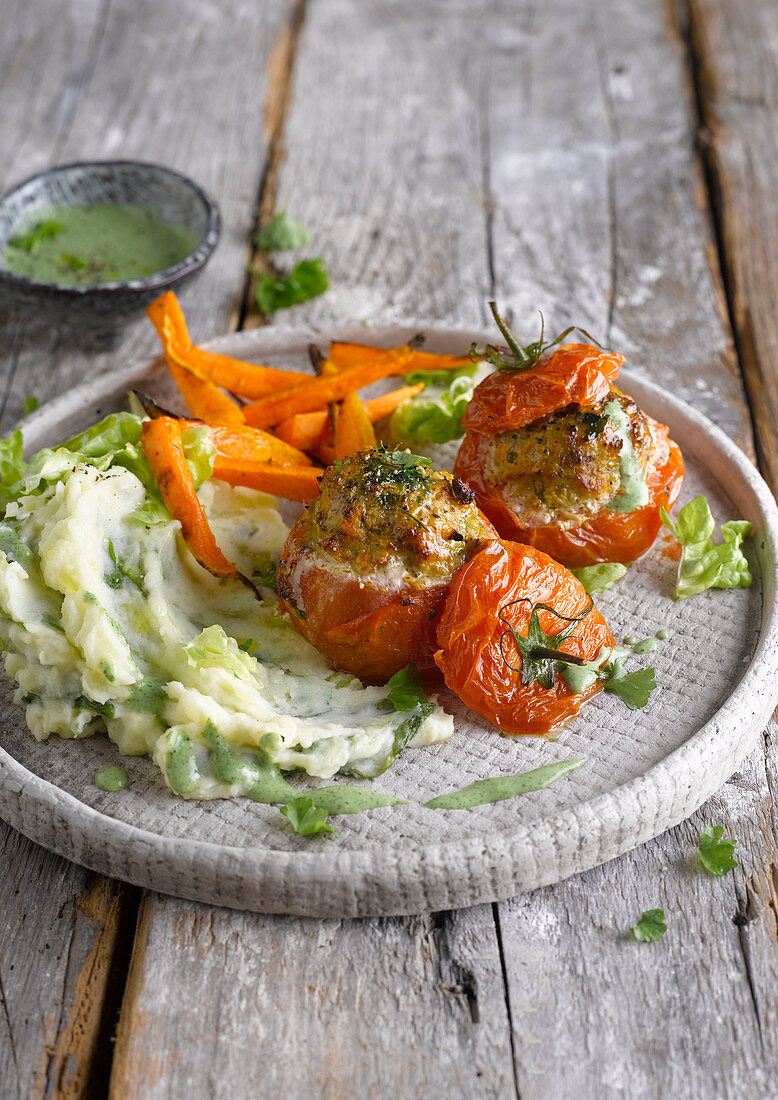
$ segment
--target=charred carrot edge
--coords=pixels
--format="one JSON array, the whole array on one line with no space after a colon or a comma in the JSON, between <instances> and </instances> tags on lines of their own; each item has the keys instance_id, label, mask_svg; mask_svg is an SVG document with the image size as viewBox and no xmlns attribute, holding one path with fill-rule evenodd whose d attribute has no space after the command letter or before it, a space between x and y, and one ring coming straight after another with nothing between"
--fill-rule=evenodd
<instances>
[{"instance_id":1,"label":"charred carrot edge","mask_svg":"<svg viewBox=\"0 0 778 1100\"><path fill-rule=\"evenodd\" d=\"M276 465L245 459L238 460L218 455L215 460L213 476L234 486L241 486L255 489L288 499L303 502L314 500L319 494L318 479L321 475L321 470L309 465Z\"/></svg>"},{"instance_id":2,"label":"charred carrot edge","mask_svg":"<svg viewBox=\"0 0 778 1100\"><path fill-rule=\"evenodd\" d=\"M184 540L196 560L214 576L244 579L235 566L226 559L217 545L203 508L196 494L194 483L185 456L181 435L181 424L171 417L164 416L143 422L141 434L142 443L165 504L173 517L181 523Z\"/></svg>"},{"instance_id":3,"label":"charred carrot edge","mask_svg":"<svg viewBox=\"0 0 778 1100\"><path fill-rule=\"evenodd\" d=\"M374 449L376 445L375 431L362 402L356 392L346 396L340 404L334 427L334 449L336 458L342 458L366 449Z\"/></svg>"},{"instance_id":4,"label":"charred carrot edge","mask_svg":"<svg viewBox=\"0 0 778 1100\"><path fill-rule=\"evenodd\" d=\"M213 442L218 453L227 458L253 460L280 465L311 465L311 459L306 453L265 431L248 426L244 423L237 426L208 424ZM181 420L182 428L201 427L202 423L197 420Z\"/></svg>"},{"instance_id":5,"label":"charred carrot edge","mask_svg":"<svg viewBox=\"0 0 778 1100\"><path fill-rule=\"evenodd\" d=\"M345 370L335 375L308 379L307 383L274 396L255 402L244 407L245 420L254 427L263 428L278 424L297 413L303 413L325 408L330 402L340 401L349 394L380 380L393 372L399 363L398 358L351 370Z\"/></svg>"},{"instance_id":6,"label":"charred carrot edge","mask_svg":"<svg viewBox=\"0 0 778 1100\"><path fill-rule=\"evenodd\" d=\"M310 381L310 375L302 372L288 371L245 362L198 348L191 344L184 316L175 294L169 291L151 303L146 312L155 325L166 353L180 366L205 381L210 382L242 396L254 400Z\"/></svg>"},{"instance_id":7,"label":"charred carrot edge","mask_svg":"<svg viewBox=\"0 0 778 1100\"><path fill-rule=\"evenodd\" d=\"M332 443L328 416L324 409L312 412L295 414L275 427L275 434L289 444L302 450L312 450L321 444ZM425 387L424 382L411 386L401 387L386 394L367 400L363 404L371 423L375 423L389 415L405 401L419 394Z\"/></svg>"},{"instance_id":8,"label":"charred carrot edge","mask_svg":"<svg viewBox=\"0 0 778 1100\"><path fill-rule=\"evenodd\" d=\"M361 366L367 366L390 359L405 358L410 352L410 358L402 364L402 373L408 373L415 370L435 370L456 369L472 364L469 356L458 357L419 351L406 345L390 349L382 349L356 343L332 342L329 352L329 359L339 370L351 369Z\"/></svg>"}]
</instances>

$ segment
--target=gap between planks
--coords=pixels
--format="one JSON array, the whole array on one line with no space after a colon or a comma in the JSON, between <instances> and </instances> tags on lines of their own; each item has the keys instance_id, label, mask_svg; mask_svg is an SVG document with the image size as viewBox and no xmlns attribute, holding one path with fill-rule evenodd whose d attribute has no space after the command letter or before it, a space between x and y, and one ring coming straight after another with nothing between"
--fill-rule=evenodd
<instances>
[{"instance_id":1,"label":"gap between planks","mask_svg":"<svg viewBox=\"0 0 778 1100\"><path fill-rule=\"evenodd\" d=\"M268 255L254 247L253 242L257 229L275 213L279 174L284 154L284 130L293 88L295 65L306 15L308 0L293 0L290 18L280 30L268 61L266 93L263 108L263 124L268 146L264 170L261 177L248 252L247 270L239 306L230 321L229 331L254 328L267 323L257 309L254 300L259 275L268 274L277 276L278 272Z\"/></svg>"}]
</instances>

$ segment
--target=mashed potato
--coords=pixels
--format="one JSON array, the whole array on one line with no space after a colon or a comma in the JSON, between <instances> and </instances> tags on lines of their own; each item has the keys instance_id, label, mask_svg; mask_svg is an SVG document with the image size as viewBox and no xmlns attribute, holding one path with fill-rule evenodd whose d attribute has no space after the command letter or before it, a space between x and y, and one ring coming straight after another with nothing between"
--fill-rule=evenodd
<instances>
[{"instance_id":1,"label":"mashed potato","mask_svg":"<svg viewBox=\"0 0 778 1100\"><path fill-rule=\"evenodd\" d=\"M279 770L300 769L315 777L329 777L338 772L374 777L391 764L401 749L445 740L453 731L453 720L436 706L395 712L385 687L366 687L352 677L337 672L281 618L274 594L266 587L261 602L241 583L214 578L198 565L182 542L179 524L169 518L145 476L132 417L122 421L121 446L90 459L81 437L23 470L0 527L0 621L7 673L17 681L16 701L26 706L28 726L34 737L85 738L103 729L125 755L151 754L170 787L181 796L195 798L230 797L242 793L264 801ZM205 479L198 491L224 554L259 585L268 582L288 532L269 496Z\"/></svg>"}]
</instances>

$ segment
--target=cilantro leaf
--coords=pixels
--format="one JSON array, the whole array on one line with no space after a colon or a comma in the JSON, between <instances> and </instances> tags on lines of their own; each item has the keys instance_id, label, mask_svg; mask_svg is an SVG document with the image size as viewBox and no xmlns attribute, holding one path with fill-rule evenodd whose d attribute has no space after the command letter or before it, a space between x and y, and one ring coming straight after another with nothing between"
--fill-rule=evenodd
<instances>
[{"instance_id":1,"label":"cilantro leaf","mask_svg":"<svg viewBox=\"0 0 778 1100\"><path fill-rule=\"evenodd\" d=\"M329 834L337 836L338 832L327 820L327 814L325 809L317 807L310 797L301 796L293 799L287 804L281 807L280 811L289 821L296 833L303 836L318 834Z\"/></svg>"},{"instance_id":2,"label":"cilantro leaf","mask_svg":"<svg viewBox=\"0 0 778 1100\"><path fill-rule=\"evenodd\" d=\"M630 710L641 709L647 705L651 693L656 687L654 668L649 666L626 674L619 668L614 670L604 683L604 691L618 695Z\"/></svg>"},{"instance_id":3,"label":"cilantro leaf","mask_svg":"<svg viewBox=\"0 0 778 1100\"><path fill-rule=\"evenodd\" d=\"M423 467L427 468L431 467L432 463L430 457L414 454L407 450L397 449L390 451L383 444L379 447L379 451L386 462L397 468L405 469L415 467Z\"/></svg>"},{"instance_id":4,"label":"cilantro leaf","mask_svg":"<svg viewBox=\"0 0 778 1100\"><path fill-rule=\"evenodd\" d=\"M713 826L709 824L702 833L696 850L699 858L705 869L714 876L720 877L738 865L733 855L737 843L736 839L724 837L724 828L720 826Z\"/></svg>"},{"instance_id":5,"label":"cilantro leaf","mask_svg":"<svg viewBox=\"0 0 778 1100\"><path fill-rule=\"evenodd\" d=\"M702 494L681 508L674 523L663 507L659 511L663 523L683 547L674 594L674 599L681 599L714 588L733 588L750 586L752 579L747 560L741 549L742 541L752 534L752 525L746 521L738 520L723 523L721 530L724 541L719 545L714 544L715 524L708 502Z\"/></svg>"},{"instance_id":6,"label":"cilantro leaf","mask_svg":"<svg viewBox=\"0 0 778 1100\"><path fill-rule=\"evenodd\" d=\"M626 574L627 570L623 564L617 563L604 563L572 570L573 573L583 586L588 595L593 595L605 591L611 587Z\"/></svg>"},{"instance_id":7,"label":"cilantro leaf","mask_svg":"<svg viewBox=\"0 0 778 1100\"><path fill-rule=\"evenodd\" d=\"M395 711L411 711L417 706L430 702L423 689L421 677L413 664L409 665L395 673L389 680L387 684L389 691L387 698Z\"/></svg>"},{"instance_id":8,"label":"cilantro leaf","mask_svg":"<svg viewBox=\"0 0 778 1100\"><path fill-rule=\"evenodd\" d=\"M329 284L327 271L322 258L299 261L287 277L277 278L265 273L257 286L256 295L257 304L264 315L268 315L306 301L321 294L327 290Z\"/></svg>"},{"instance_id":9,"label":"cilantro leaf","mask_svg":"<svg viewBox=\"0 0 778 1100\"><path fill-rule=\"evenodd\" d=\"M284 211L276 214L260 227L255 238L255 243L258 248L267 252L290 250L298 249L310 243L311 235L309 229Z\"/></svg>"},{"instance_id":10,"label":"cilantro leaf","mask_svg":"<svg viewBox=\"0 0 778 1100\"><path fill-rule=\"evenodd\" d=\"M16 236L9 242L11 246L34 255L44 241L57 235L64 229L64 225L54 219L44 219L32 227L25 233Z\"/></svg>"},{"instance_id":11,"label":"cilantro leaf","mask_svg":"<svg viewBox=\"0 0 778 1100\"><path fill-rule=\"evenodd\" d=\"M640 942L655 942L661 940L667 929L665 914L662 909L657 908L648 910L643 912L639 921L631 929L634 938Z\"/></svg>"}]
</instances>

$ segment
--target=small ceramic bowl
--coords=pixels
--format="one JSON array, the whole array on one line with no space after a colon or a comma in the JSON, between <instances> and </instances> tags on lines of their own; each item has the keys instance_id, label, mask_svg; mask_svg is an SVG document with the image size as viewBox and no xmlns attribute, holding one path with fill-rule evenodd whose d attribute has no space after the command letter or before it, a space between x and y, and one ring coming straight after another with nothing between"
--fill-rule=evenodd
<instances>
[{"instance_id":1,"label":"small ceramic bowl","mask_svg":"<svg viewBox=\"0 0 778 1100\"><path fill-rule=\"evenodd\" d=\"M217 202L189 178L160 164L121 160L83 162L55 167L28 179L0 199L0 258L10 240L33 220L36 213L58 205L86 206L101 203L152 207L164 222L187 226L197 242L193 251L178 263L153 274L138 278L78 286L39 280L7 270L0 259L0 293L17 304L34 309L43 321L76 330L94 346L106 349L118 345L125 324L142 313L148 304L166 290L179 289L204 267L219 239L220 217Z\"/></svg>"}]
</instances>

